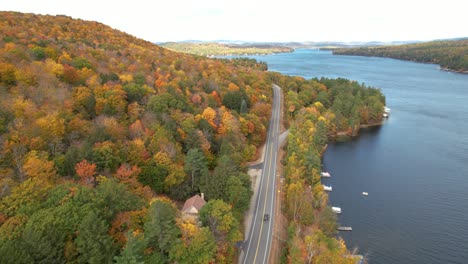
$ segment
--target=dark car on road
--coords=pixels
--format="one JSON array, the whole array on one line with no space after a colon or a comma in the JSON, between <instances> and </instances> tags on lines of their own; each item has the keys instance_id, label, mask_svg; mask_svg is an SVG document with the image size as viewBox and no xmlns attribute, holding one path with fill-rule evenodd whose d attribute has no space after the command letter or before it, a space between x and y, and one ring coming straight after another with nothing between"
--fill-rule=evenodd
<instances>
[{"instance_id":1,"label":"dark car on road","mask_svg":"<svg viewBox=\"0 0 468 264\"><path fill-rule=\"evenodd\" d=\"M269 221L269 214L264 214L263 221Z\"/></svg>"}]
</instances>

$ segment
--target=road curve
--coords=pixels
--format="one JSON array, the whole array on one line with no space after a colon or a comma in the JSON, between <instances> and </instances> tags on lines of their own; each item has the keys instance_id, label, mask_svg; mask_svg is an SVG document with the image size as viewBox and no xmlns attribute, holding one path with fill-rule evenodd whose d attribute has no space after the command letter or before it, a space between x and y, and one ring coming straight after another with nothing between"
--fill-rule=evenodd
<instances>
[{"instance_id":1,"label":"road curve","mask_svg":"<svg viewBox=\"0 0 468 264\"><path fill-rule=\"evenodd\" d=\"M273 237L274 215L276 196L277 192L276 181L276 169L278 153L278 142L280 121L281 101L281 89L277 85L273 85L273 100L272 113L265 145L265 153L262 172L254 212L250 226L250 232L243 246L240 263L247 264L257 263L262 264L268 263L271 243ZM264 221L264 214L269 214L269 221Z\"/></svg>"}]
</instances>

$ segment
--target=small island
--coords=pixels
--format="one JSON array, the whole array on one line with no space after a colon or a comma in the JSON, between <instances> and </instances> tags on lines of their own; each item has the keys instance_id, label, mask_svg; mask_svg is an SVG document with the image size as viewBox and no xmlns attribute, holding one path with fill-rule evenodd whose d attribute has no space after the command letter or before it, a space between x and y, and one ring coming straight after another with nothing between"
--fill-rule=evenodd
<instances>
[{"instance_id":1,"label":"small island","mask_svg":"<svg viewBox=\"0 0 468 264\"><path fill-rule=\"evenodd\" d=\"M468 38L462 39L425 42L413 44L397 45L384 46L349 48L333 49L333 55L351 55L366 56L385 57L413 61L418 62L439 64L442 70L452 71L462 73L468 73Z\"/></svg>"},{"instance_id":2,"label":"small island","mask_svg":"<svg viewBox=\"0 0 468 264\"><path fill-rule=\"evenodd\" d=\"M161 46L170 50L203 56L218 56L241 55L263 55L281 53L293 52L295 50L292 48L283 46L268 44L226 44L211 42L193 43L195 42L169 42L161 44Z\"/></svg>"}]
</instances>

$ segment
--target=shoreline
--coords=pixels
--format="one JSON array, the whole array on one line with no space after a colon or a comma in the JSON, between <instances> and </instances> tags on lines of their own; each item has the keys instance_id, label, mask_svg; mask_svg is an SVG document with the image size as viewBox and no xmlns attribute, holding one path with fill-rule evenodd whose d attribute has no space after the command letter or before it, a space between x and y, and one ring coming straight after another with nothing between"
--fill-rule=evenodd
<instances>
[{"instance_id":1,"label":"shoreline","mask_svg":"<svg viewBox=\"0 0 468 264\"><path fill-rule=\"evenodd\" d=\"M454 70L449 68L443 67L439 65L439 70L449 72L464 74L468 74L468 70L466 71L458 70Z\"/></svg>"},{"instance_id":2,"label":"shoreline","mask_svg":"<svg viewBox=\"0 0 468 264\"><path fill-rule=\"evenodd\" d=\"M450 72L462 74L468 74L468 70L465 71L461 70L456 70L445 67L442 67L440 64L432 62L425 62L412 59L406 59L398 58L387 56L374 56L370 55L354 54L349 54L335 53L332 49L332 53L333 55L342 56L358 56L365 57L384 58L388 58L397 60L406 61L424 64L430 64L439 66L439 70L441 71L445 71Z\"/></svg>"},{"instance_id":3,"label":"shoreline","mask_svg":"<svg viewBox=\"0 0 468 264\"><path fill-rule=\"evenodd\" d=\"M340 139L349 138L354 138L359 136L360 134L360 130L363 129L381 126L385 123L385 122L384 118L382 121L370 124L364 124L359 126L354 132L355 133L348 131L338 131L334 134L330 135L330 139L335 141Z\"/></svg>"}]
</instances>

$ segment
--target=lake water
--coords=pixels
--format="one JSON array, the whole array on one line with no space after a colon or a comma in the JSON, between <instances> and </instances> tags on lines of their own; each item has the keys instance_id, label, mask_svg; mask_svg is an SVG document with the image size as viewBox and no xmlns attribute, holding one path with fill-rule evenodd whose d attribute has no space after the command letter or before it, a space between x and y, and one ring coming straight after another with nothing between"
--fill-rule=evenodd
<instances>
[{"instance_id":1,"label":"lake water","mask_svg":"<svg viewBox=\"0 0 468 264\"><path fill-rule=\"evenodd\" d=\"M343 77L381 88L387 99L387 106L392 109L391 116L383 126L362 131L361 135L350 142L330 144L324 156L324 165L333 177L322 182L333 187L330 197L330 205L341 207L343 212L338 218L341 225L353 227L353 232L341 233L349 248L357 247L360 254L367 254L370 263L412 263L468 263L468 75L439 71L437 65L423 64L390 59L352 56L334 56L329 51L299 50L292 53L250 57L267 62L270 70L305 77ZM370 193L367 197L361 195L363 191Z\"/></svg>"}]
</instances>

